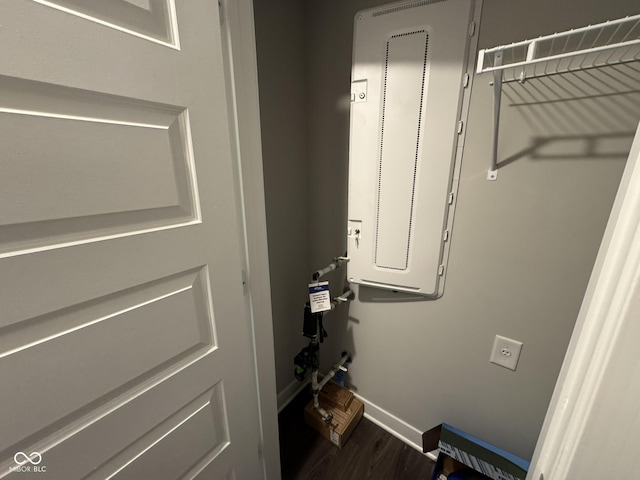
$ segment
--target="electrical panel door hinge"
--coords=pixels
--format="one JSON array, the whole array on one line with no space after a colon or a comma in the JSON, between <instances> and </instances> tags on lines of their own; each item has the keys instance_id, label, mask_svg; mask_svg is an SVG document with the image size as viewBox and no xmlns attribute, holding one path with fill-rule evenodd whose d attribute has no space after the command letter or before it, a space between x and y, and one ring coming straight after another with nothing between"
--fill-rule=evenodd
<instances>
[{"instance_id":1,"label":"electrical panel door hinge","mask_svg":"<svg viewBox=\"0 0 640 480\"><path fill-rule=\"evenodd\" d=\"M469 73L465 73L463 79L463 88L468 88L470 81L470 77Z\"/></svg>"},{"instance_id":2,"label":"electrical panel door hinge","mask_svg":"<svg viewBox=\"0 0 640 480\"><path fill-rule=\"evenodd\" d=\"M445 269L444 265L440 265L438 272L438 275L441 276L444 274Z\"/></svg>"},{"instance_id":3,"label":"electrical panel door hinge","mask_svg":"<svg viewBox=\"0 0 640 480\"><path fill-rule=\"evenodd\" d=\"M454 198L454 193L452 192L450 192L448 200L448 204L451 205L453 204Z\"/></svg>"},{"instance_id":4,"label":"electrical panel door hinge","mask_svg":"<svg viewBox=\"0 0 640 480\"><path fill-rule=\"evenodd\" d=\"M476 28L476 24L475 22L471 22L469 28L469 36L472 37L475 35Z\"/></svg>"},{"instance_id":5,"label":"electrical panel door hinge","mask_svg":"<svg viewBox=\"0 0 640 480\"><path fill-rule=\"evenodd\" d=\"M462 134L464 126L464 123L461 119L458 123L457 132L458 134Z\"/></svg>"},{"instance_id":6,"label":"electrical panel door hinge","mask_svg":"<svg viewBox=\"0 0 640 480\"><path fill-rule=\"evenodd\" d=\"M449 240L449 230L445 230L443 236L443 241L446 242Z\"/></svg>"}]
</instances>

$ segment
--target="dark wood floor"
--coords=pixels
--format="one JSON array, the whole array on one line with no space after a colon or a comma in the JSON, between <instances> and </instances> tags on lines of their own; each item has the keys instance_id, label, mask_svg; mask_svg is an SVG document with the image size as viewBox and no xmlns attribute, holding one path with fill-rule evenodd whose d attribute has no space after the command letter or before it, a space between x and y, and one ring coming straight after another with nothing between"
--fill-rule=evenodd
<instances>
[{"instance_id":1,"label":"dark wood floor","mask_svg":"<svg viewBox=\"0 0 640 480\"><path fill-rule=\"evenodd\" d=\"M426 457L366 419L362 419L342 450L339 449L305 424L303 412L305 406L311 398L310 393L305 389L279 414L280 444L282 476L283 480L398 480L429 479L433 468L433 462Z\"/></svg>"}]
</instances>

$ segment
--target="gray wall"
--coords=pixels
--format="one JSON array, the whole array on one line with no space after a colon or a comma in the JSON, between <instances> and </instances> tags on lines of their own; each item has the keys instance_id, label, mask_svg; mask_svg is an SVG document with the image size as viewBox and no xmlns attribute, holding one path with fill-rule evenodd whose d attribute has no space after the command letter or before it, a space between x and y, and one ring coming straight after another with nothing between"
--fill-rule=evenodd
<instances>
[{"instance_id":1,"label":"gray wall","mask_svg":"<svg viewBox=\"0 0 640 480\"><path fill-rule=\"evenodd\" d=\"M309 277L309 226L308 177L309 163L307 157L306 126L308 121L306 102L305 43L304 3L288 0L257 0L254 4L262 133L266 212L275 346L277 391L281 392L293 381L293 357L305 343L300 334L302 313Z\"/></svg>"},{"instance_id":2,"label":"gray wall","mask_svg":"<svg viewBox=\"0 0 640 480\"><path fill-rule=\"evenodd\" d=\"M349 308L328 314L325 324L331 335L322 350L325 368L345 346L355 353L348 377L351 388L374 404L420 431L445 421L527 458L532 454L612 204L638 117L638 96L608 96L605 91L588 92L591 98L582 102L558 101L555 91L583 92L581 85L533 81L505 88L500 136L500 159L503 163L497 183L485 181L491 153L492 92L487 75L474 78L445 292L441 300L428 301L361 287ZM299 55L267 65L260 60L261 99L272 85L263 85L263 75L283 67L296 71L302 65L306 75L306 176L311 196L301 191L297 206L306 204L306 219L292 235L310 240L305 264L313 270L345 250L348 152L348 108L353 16L359 10L387 2L375 0L309 0L305 2L305 60L295 67ZM537 1L485 0L478 44L480 49L636 13L635 1ZM268 113L276 108L263 104L263 130L271 267L292 242L282 243L278 213L269 211L279 206L269 196L276 188L280 167L300 157L271 161L267 154L269 140L264 123L279 121ZM280 344L291 345L299 335L300 301L294 301L293 328L282 328L277 319L278 290L295 290L295 264L279 270L280 277L289 277L288 285L280 284L272 269L276 355ZM488 358L495 334L516 338L525 344L516 373L489 363ZM261 30L271 19L256 0L259 60L265 44L282 39L280 31ZM277 363L278 389L288 384L291 378L291 357ZM336 294L344 282L344 272L329 277ZM290 1L296 9L302 2Z\"/></svg>"}]
</instances>

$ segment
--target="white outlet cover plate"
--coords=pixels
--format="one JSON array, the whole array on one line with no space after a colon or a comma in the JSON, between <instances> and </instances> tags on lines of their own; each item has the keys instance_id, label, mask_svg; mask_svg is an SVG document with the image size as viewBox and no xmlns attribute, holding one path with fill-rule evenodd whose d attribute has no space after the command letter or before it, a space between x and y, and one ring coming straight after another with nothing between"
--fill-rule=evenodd
<instances>
[{"instance_id":1,"label":"white outlet cover plate","mask_svg":"<svg viewBox=\"0 0 640 480\"><path fill-rule=\"evenodd\" d=\"M517 366L523 344L519 341L498 335L496 335L491 353L490 362L495 364L515 371Z\"/></svg>"}]
</instances>

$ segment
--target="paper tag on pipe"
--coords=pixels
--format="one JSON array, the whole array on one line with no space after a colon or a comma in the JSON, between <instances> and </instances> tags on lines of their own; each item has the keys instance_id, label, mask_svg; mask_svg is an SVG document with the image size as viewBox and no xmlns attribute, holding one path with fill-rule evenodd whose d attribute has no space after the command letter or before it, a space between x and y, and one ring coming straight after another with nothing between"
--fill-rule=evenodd
<instances>
[{"instance_id":1,"label":"paper tag on pipe","mask_svg":"<svg viewBox=\"0 0 640 480\"><path fill-rule=\"evenodd\" d=\"M319 282L309 284L309 295L311 312L314 313L331 310L331 301L329 289L329 281Z\"/></svg>"},{"instance_id":2,"label":"paper tag on pipe","mask_svg":"<svg viewBox=\"0 0 640 480\"><path fill-rule=\"evenodd\" d=\"M337 432L332 428L330 428L330 441L336 445L338 446L340 445L339 440L340 442L340 438Z\"/></svg>"}]
</instances>

